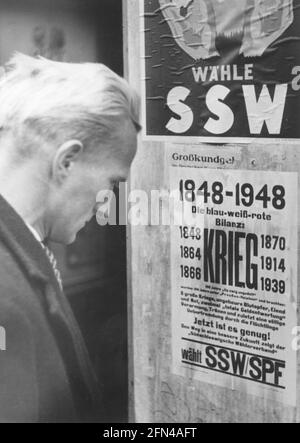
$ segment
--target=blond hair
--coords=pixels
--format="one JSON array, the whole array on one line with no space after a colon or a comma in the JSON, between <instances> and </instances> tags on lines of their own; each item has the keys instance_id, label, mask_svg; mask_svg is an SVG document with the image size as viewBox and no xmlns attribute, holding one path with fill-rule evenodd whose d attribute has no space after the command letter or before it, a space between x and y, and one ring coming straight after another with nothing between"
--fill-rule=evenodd
<instances>
[{"instance_id":1,"label":"blond hair","mask_svg":"<svg viewBox=\"0 0 300 443\"><path fill-rule=\"evenodd\" d=\"M18 53L10 61L6 67L6 71L0 81L0 136L8 132L12 133L22 141L19 146L23 155L28 156L32 154L34 149L34 140L42 138L46 141L52 143L61 143L69 139L79 139L89 152L99 149L100 145L113 139L116 135L121 121L131 121L138 132L140 128L139 119L139 97L126 81L102 64L94 64L90 63L78 64L56 62L42 58L34 58Z\"/></svg>"}]
</instances>

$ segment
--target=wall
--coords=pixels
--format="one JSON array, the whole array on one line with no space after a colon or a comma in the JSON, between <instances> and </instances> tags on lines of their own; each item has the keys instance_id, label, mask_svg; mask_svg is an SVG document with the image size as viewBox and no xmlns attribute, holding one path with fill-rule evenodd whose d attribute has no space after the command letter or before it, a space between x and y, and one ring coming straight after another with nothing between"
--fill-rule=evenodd
<instances>
[{"instance_id":1,"label":"wall","mask_svg":"<svg viewBox=\"0 0 300 443\"><path fill-rule=\"evenodd\" d=\"M80 12L79 8L80 4L77 0L73 3L73 8L70 8L70 2L65 0L61 2L52 1L52 2L29 0L22 2L14 0L11 1L1 0L0 5L1 9L0 22L0 61L1 65L6 62L14 51L29 53L29 55L34 55L39 45L45 48L42 55L49 56L49 48L53 39L53 32L60 30L63 34L65 41L61 43L64 55L70 60L77 62L85 60L88 61L97 61L97 49L95 37L96 29L96 22L91 15Z\"/></svg>"},{"instance_id":2,"label":"wall","mask_svg":"<svg viewBox=\"0 0 300 443\"><path fill-rule=\"evenodd\" d=\"M131 419L140 422L161 423L254 422L300 422L299 398L300 390L298 388L298 408L293 408L271 401L266 398L253 396L250 392L246 394L177 376L171 374L171 316L170 235L169 228L148 226L128 228L129 261L128 265L130 298L131 347L130 378ZM238 160L234 167L238 169L286 171L299 171L300 161L297 145L287 143L266 145L258 142L254 142L248 145L234 145L214 146L215 153L233 153ZM139 189L147 191L154 189L168 189L168 183L164 143L142 142L140 138L138 153L131 173L131 189ZM139 25L139 13L136 1L127 0L126 4L125 23L127 68L130 81L140 91L140 50L137 32ZM196 152L205 153L208 146L199 144Z\"/></svg>"}]
</instances>

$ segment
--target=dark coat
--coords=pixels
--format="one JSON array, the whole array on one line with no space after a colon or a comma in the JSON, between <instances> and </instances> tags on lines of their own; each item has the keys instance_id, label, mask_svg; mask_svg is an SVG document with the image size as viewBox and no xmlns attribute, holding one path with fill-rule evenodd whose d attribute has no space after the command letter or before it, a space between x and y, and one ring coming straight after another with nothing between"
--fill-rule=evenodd
<instances>
[{"instance_id":1,"label":"dark coat","mask_svg":"<svg viewBox=\"0 0 300 443\"><path fill-rule=\"evenodd\" d=\"M49 260L41 245L34 237L24 222L2 197L0 197L0 326L6 329L6 351L0 351L0 422L61 422L94 421L93 409L97 400L97 385L85 345L69 304L59 287Z\"/></svg>"}]
</instances>

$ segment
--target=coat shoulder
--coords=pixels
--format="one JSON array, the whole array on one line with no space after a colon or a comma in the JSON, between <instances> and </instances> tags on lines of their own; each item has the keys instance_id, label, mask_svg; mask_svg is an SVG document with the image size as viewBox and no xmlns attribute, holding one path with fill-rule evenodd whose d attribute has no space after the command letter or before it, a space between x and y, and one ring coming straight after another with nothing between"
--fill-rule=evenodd
<instances>
[{"instance_id":1,"label":"coat shoulder","mask_svg":"<svg viewBox=\"0 0 300 443\"><path fill-rule=\"evenodd\" d=\"M21 265L11 251L0 241L0 311L6 306L21 306L30 310L40 307L37 301L35 292L39 289L38 284L31 279L22 268Z\"/></svg>"}]
</instances>

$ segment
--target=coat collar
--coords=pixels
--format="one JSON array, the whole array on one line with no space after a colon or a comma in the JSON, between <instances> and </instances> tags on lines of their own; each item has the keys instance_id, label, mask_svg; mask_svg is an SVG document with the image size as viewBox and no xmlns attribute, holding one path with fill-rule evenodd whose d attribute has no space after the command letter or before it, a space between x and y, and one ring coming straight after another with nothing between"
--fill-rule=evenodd
<instances>
[{"instance_id":1,"label":"coat collar","mask_svg":"<svg viewBox=\"0 0 300 443\"><path fill-rule=\"evenodd\" d=\"M2 196L0 194L0 238L13 254L16 258L21 266L30 277L44 284L50 283L52 269L41 245L36 239L24 221Z\"/></svg>"},{"instance_id":2,"label":"coat collar","mask_svg":"<svg viewBox=\"0 0 300 443\"><path fill-rule=\"evenodd\" d=\"M81 335L70 308L64 296L59 287L49 260L42 246L22 219L0 194L0 242L2 241L16 258L16 259L29 277L45 286L43 301L47 303L48 311L54 321L58 321L60 326L57 330L60 335L63 326L67 331L68 342L66 341L64 333L57 342L61 345L67 342L68 349L74 349L77 364L89 393L91 401L95 401L96 390L96 379ZM73 365L71 370L74 371Z\"/></svg>"}]
</instances>

